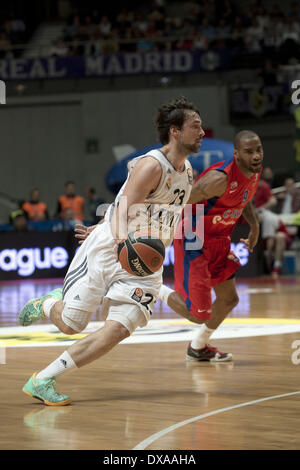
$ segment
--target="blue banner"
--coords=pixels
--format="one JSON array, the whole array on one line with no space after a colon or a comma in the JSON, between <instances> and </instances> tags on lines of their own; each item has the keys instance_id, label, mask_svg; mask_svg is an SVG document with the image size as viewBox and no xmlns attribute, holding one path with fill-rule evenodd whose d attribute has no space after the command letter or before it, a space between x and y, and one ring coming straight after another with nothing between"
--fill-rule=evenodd
<instances>
[{"instance_id":1,"label":"blue banner","mask_svg":"<svg viewBox=\"0 0 300 470\"><path fill-rule=\"evenodd\" d=\"M75 222L73 221L58 219L53 220L35 221L28 221L27 223L29 231L33 231L44 232L49 231L57 232L74 230ZM0 224L0 232L4 232L6 231L10 232L15 233L13 224ZM87 226L91 225L91 221L84 221L83 224Z\"/></svg>"},{"instance_id":2,"label":"blue banner","mask_svg":"<svg viewBox=\"0 0 300 470\"><path fill-rule=\"evenodd\" d=\"M219 51L211 50L209 51L181 51L161 52L129 53L93 56L55 57L28 59L24 58L5 60L0 60L0 79L4 80L26 80L60 78L80 78L114 76L122 76L160 73L185 73L211 71L222 69L230 67L232 54L230 51Z\"/></svg>"}]
</instances>

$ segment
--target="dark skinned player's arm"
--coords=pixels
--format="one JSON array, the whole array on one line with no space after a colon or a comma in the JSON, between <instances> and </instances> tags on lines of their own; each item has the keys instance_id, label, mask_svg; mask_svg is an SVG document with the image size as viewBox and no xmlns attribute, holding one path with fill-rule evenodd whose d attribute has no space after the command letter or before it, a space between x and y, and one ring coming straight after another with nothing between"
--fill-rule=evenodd
<instances>
[{"instance_id":1,"label":"dark skinned player's arm","mask_svg":"<svg viewBox=\"0 0 300 470\"><path fill-rule=\"evenodd\" d=\"M242 214L250 226L251 227L259 228L259 223L258 218L255 211L252 201L250 201L244 208Z\"/></svg>"},{"instance_id":2,"label":"dark skinned player's arm","mask_svg":"<svg viewBox=\"0 0 300 470\"><path fill-rule=\"evenodd\" d=\"M246 248L248 248L250 252L253 252L253 249L256 245L258 240L259 234L259 222L253 206L252 201L250 201L244 208L242 214L248 223L250 227L250 232L247 239L240 239L244 244Z\"/></svg>"},{"instance_id":3,"label":"dark skinned player's arm","mask_svg":"<svg viewBox=\"0 0 300 470\"><path fill-rule=\"evenodd\" d=\"M221 171L213 170L208 172L202 177L194 183L188 203L189 204L200 202L214 197L221 197L225 193L228 179L227 174Z\"/></svg>"}]
</instances>

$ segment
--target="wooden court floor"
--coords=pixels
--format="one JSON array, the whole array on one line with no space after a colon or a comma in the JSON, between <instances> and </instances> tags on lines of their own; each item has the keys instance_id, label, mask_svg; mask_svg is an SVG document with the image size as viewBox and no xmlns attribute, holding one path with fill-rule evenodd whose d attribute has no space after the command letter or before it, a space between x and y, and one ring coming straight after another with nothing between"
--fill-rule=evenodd
<instances>
[{"instance_id":1,"label":"wooden court floor","mask_svg":"<svg viewBox=\"0 0 300 470\"><path fill-rule=\"evenodd\" d=\"M143 342L119 345L107 355L92 364L59 378L59 390L73 397L72 405L65 407L47 407L22 393L22 387L32 373L45 366L65 350L66 346L6 347L6 364L0 364L0 449L48 449L71 450L82 449L114 450L144 449L148 450L273 449L300 449L300 365L297 360L297 340L300 355L300 278L294 277L275 282L267 278L238 281L240 304L233 312L224 328L226 334L210 341L220 349L233 352L234 362L221 364L191 363L185 360L187 341L172 341L167 333L165 339L155 343ZM1 303L0 320L0 339L4 327L16 325L17 311L20 302L24 302L24 283L1 283L0 288ZM156 319L179 318L160 303L154 315ZM274 326L279 330L274 334L267 334ZM37 282L32 289L42 289Z\"/></svg>"}]
</instances>

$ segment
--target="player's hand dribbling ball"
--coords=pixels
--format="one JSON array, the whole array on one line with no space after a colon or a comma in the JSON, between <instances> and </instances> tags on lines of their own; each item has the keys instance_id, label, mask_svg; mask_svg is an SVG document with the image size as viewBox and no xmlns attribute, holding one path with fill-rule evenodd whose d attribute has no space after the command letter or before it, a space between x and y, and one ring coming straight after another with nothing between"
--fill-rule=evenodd
<instances>
[{"instance_id":1,"label":"player's hand dribbling ball","mask_svg":"<svg viewBox=\"0 0 300 470\"><path fill-rule=\"evenodd\" d=\"M118 245L118 258L123 269L124 269L130 274L141 277L148 276L158 271L161 267L163 263L165 254L165 249L164 245L160 239L155 237L151 237L144 231L136 231L129 234L127 239Z\"/></svg>"}]
</instances>

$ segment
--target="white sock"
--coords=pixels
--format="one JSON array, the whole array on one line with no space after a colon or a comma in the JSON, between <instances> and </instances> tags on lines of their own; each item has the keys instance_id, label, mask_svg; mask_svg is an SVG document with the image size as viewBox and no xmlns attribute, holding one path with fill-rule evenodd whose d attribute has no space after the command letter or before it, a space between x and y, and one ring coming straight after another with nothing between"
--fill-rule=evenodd
<instances>
[{"instance_id":1,"label":"white sock","mask_svg":"<svg viewBox=\"0 0 300 470\"><path fill-rule=\"evenodd\" d=\"M52 297L50 298L49 298L44 301L42 306L44 314L48 317L50 316L50 312L53 305L59 301L59 299Z\"/></svg>"},{"instance_id":2,"label":"white sock","mask_svg":"<svg viewBox=\"0 0 300 470\"><path fill-rule=\"evenodd\" d=\"M212 329L209 329L206 325L205 323L200 326L200 327L195 337L192 341L190 346L194 349L200 349L204 348L206 344L207 344L210 337L213 333L216 330Z\"/></svg>"},{"instance_id":3,"label":"white sock","mask_svg":"<svg viewBox=\"0 0 300 470\"><path fill-rule=\"evenodd\" d=\"M274 262L274 268L281 268L282 264L282 262L278 260Z\"/></svg>"},{"instance_id":4,"label":"white sock","mask_svg":"<svg viewBox=\"0 0 300 470\"><path fill-rule=\"evenodd\" d=\"M65 352L60 355L62 356L60 356L48 366L37 374L36 378L39 379L46 379L48 378L55 377L73 368L77 367L75 363L70 355L66 350Z\"/></svg>"},{"instance_id":5,"label":"white sock","mask_svg":"<svg viewBox=\"0 0 300 470\"><path fill-rule=\"evenodd\" d=\"M159 292L158 296L161 300L167 304L168 302L168 298L171 293L175 292L175 291L164 285L162 285Z\"/></svg>"}]
</instances>

